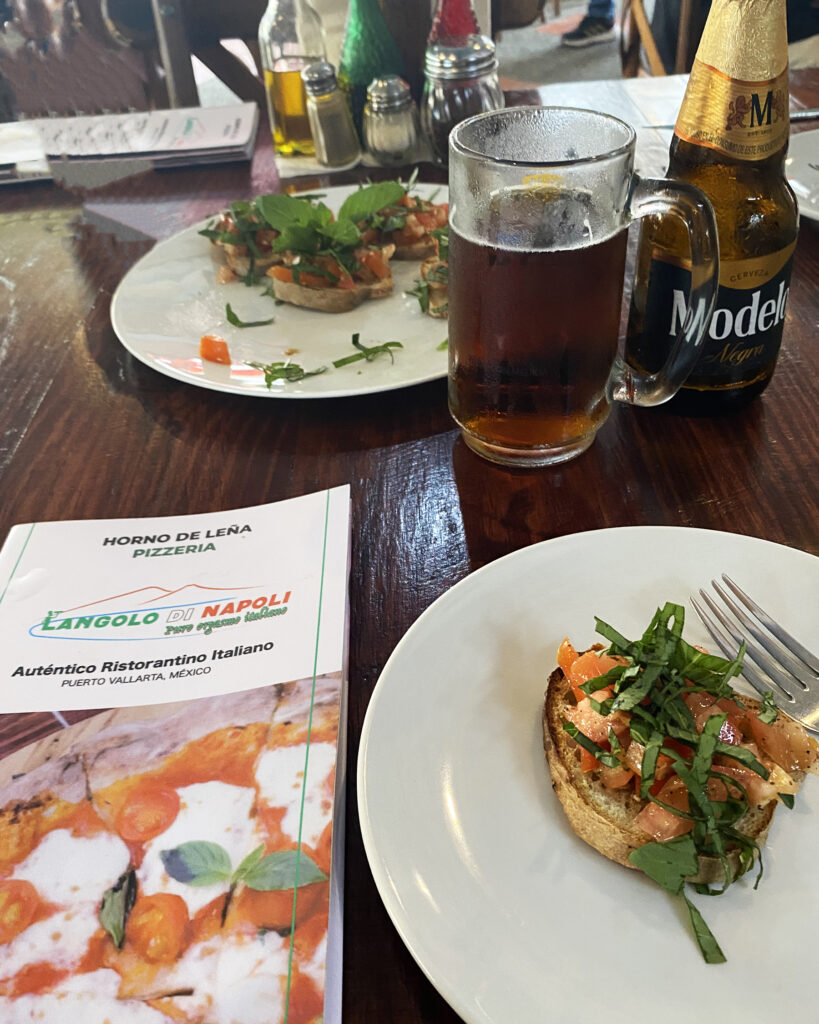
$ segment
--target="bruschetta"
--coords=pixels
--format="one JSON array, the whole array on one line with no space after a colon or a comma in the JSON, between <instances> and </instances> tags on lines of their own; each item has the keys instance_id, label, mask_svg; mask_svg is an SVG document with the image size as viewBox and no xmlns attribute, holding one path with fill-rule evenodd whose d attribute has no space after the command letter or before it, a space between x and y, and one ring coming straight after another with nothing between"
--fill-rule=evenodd
<instances>
[{"instance_id":1,"label":"bruschetta","mask_svg":"<svg viewBox=\"0 0 819 1024\"><path fill-rule=\"evenodd\" d=\"M734 692L728 680L739 672L741 664L710 656L681 640L682 607L666 604L640 641L630 642L601 622L597 630L611 641L608 648L598 644L578 655L568 638L559 646L558 667L549 678L542 714L544 748L555 793L575 833L604 856L626 867L640 869L669 890L683 896L683 883L724 888L752 867L768 834L778 802L791 804L808 771L816 771L819 748L803 727L776 709L769 694L761 701Z\"/></svg>"},{"instance_id":2,"label":"bruschetta","mask_svg":"<svg viewBox=\"0 0 819 1024\"><path fill-rule=\"evenodd\" d=\"M273 292L276 299L298 306L331 313L345 312L355 308L365 301L387 297L393 292L394 282L389 263L392 246L378 247L360 247L352 251L351 259L344 261L330 255L314 255L309 257L288 252L286 262L270 268L268 275L272 278Z\"/></svg>"},{"instance_id":3,"label":"bruschetta","mask_svg":"<svg viewBox=\"0 0 819 1024\"><path fill-rule=\"evenodd\" d=\"M283 262L283 255L272 247L280 232L269 226L263 218L256 201L251 202L240 201L232 204L230 210L224 212L210 222L200 233L210 239L221 264L217 273L218 283L230 283L238 279L250 284L258 282L270 267Z\"/></svg>"},{"instance_id":4,"label":"bruschetta","mask_svg":"<svg viewBox=\"0 0 819 1024\"><path fill-rule=\"evenodd\" d=\"M448 229L443 227L438 229L433 229L432 235L436 250L435 254L424 259L420 267L420 280L416 280L416 287L409 293L417 298L423 312L435 318L446 319L448 314Z\"/></svg>"},{"instance_id":5,"label":"bruschetta","mask_svg":"<svg viewBox=\"0 0 819 1024\"><path fill-rule=\"evenodd\" d=\"M400 260L423 260L436 255L437 249L433 232L448 225L448 203L437 203L414 196L407 190L402 197L394 203L382 208L363 230L363 236L365 240L383 244L393 244L395 248L394 258Z\"/></svg>"}]
</instances>

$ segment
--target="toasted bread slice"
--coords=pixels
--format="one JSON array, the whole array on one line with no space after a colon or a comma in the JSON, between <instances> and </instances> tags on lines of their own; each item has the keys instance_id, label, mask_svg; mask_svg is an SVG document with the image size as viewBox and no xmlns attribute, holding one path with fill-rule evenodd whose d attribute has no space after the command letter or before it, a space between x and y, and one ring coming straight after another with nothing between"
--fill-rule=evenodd
<instances>
[{"instance_id":1,"label":"toasted bread slice","mask_svg":"<svg viewBox=\"0 0 819 1024\"><path fill-rule=\"evenodd\" d=\"M245 278L251 269L251 259L246 246L237 246L226 243L214 243L223 255L227 266L237 278ZM255 258L253 262L254 276L262 277L270 267L284 262L284 254L271 251Z\"/></svg>"},{"instance_id":2,"label":"toasted bread slice","mask_svg":"<svg viewBox=\"0 0 819 1024\"><path fill-rule=\"evenodd\" d=\"M580 767L580 748L563 728L566 709L576 703L572 690L562 671L558 668L550 676L543 709L543 733L545 753L552 779L552 786L576 834L603 855L628 868L636 868L628 859L630 853L653 839L636 824L636 816L646 804L634 792L633 788L609 789L603 786L594 772L583 772ZM775 799L760 807L751 808L737 824L737 828L761 846L765 842L777 803ZM719 858L700 856L700 871L688 881L720 884L724 879L724 871ZM738 853L729 851L728 860L735 873L738 866ZM743 696L742 701L746 706L759 708L759 702ZM793 772L792 777L800 783L805 774Z\"/></svg>"},{"instance_id":3,"label":"toasted bread slice","mask_svg":"<svg viewBox=\"0 0 819 1024\"><path fill-rule=\"evenodd\" d=\"M395 250L393 258L399 260L424 260L429 257L437 254L437 246L434 238L430 235L425 235L416 242L409 245L402 245L396 244Z\"/></svg>"},{"instance_id":4,"label":"toasted bread slice","mask_svg":"<svg viewBox=\"0 0 819 1024\"><path fill-rule=\"evenodd\" d=\"M356 284L355 288L345 289L333 287L319 288L306 286L273 278L273 290L275 298L294 305L325 312L336 313L345 312L355 308L365 301L388 297L394 291L394 280L391 276L366 284Z\"/></svg>"}]
</instances>

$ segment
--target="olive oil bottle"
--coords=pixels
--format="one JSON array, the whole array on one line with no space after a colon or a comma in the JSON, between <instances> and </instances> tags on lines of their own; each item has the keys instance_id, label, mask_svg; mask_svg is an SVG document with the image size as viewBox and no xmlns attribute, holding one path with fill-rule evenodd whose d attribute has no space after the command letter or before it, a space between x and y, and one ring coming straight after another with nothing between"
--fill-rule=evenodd
<instances>
[{"instance_id":1,"label":"olive oil bottle","mask_svg":"<svg viewBox=\"0 0 819 1024\"><path fill-rule=\"evenodd\" d=\"M325 57L325 44L320 17L306 0L270 0L259 25L259 40L268 110L276 153L286 156L301 154L312 155L315 151L307 113L305 88L301 76L302 69Z\"/></svg>"}]
</instances>

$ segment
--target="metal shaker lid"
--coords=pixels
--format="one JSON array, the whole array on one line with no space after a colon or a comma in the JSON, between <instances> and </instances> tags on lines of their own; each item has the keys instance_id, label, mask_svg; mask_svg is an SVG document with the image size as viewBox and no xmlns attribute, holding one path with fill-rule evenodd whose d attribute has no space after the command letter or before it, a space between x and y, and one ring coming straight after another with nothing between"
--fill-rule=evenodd
<instances>
[{"instance_id":1,"label":"metal shaker lid","mask_svg":"<svg viewBox=\"0 0 819 1024\"><path fill-rule=\"evenodd\" d=\"M373 79L367 89L367 102L373 112L392 111L407 109L413 102L408 83L398 75L388 75Z\"/></svg>"},{"instance_id":2,"label":"metal shaker lid","mask_svg":"<svg viewBox=\"0 0 819 1024\"><path fill-rule=\"evenodd\" d=\"M425 72L427 76L437 79L455 79L476 76L497 69L497 61L494 42L489 38L480 34L438 39L427 48L425 55Z\"/></svg>"},{"instance_id":3,"label":"metal shaker lid","mask_svg":"<svg viewBox=\"0 0 819 1024\"><path fill-rule=\"evenodd\" d=\"M322 95L332 91L336 88L337 84L335 68L332 64L326 61L318 61L309 65L302 70L301 75L306 91L312 95Z\"/></svg>"}]
</instances>

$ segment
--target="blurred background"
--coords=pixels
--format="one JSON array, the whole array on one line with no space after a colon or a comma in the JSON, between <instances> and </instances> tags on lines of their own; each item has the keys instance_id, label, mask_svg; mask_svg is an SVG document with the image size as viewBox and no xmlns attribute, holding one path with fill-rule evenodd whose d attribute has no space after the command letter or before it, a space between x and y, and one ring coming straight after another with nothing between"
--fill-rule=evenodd
<instances>
[{"instance_id":1,"label":"blurred background","mask_svg":"<svg viewBox=\"0 0 819 1024\"><path fill-rule=\"evenodd\" d=\"M0 0L0 121L73 113L93 113L201 104L215 106L249 98L265 105L259 75L257 31L266 0L49 0ZM618 0L614 38L578 49L561 45L561 36L578 25L587 9L585 0L473 0L481 30L496 41L502 85L508 88L576 80L591 80L688 69L708 10L708 0ZM423 51L434 7L413 0L380 0L384 15L404 57L414 93L421 87ZM819 64L819 0L788 0L789 30L793 45L792 66ZM329 60L337 62L345 25L348 0L312 0L324 23ZM680 5L688 11L684 46L680 46Z\"/></svg>"}]
</instances>

